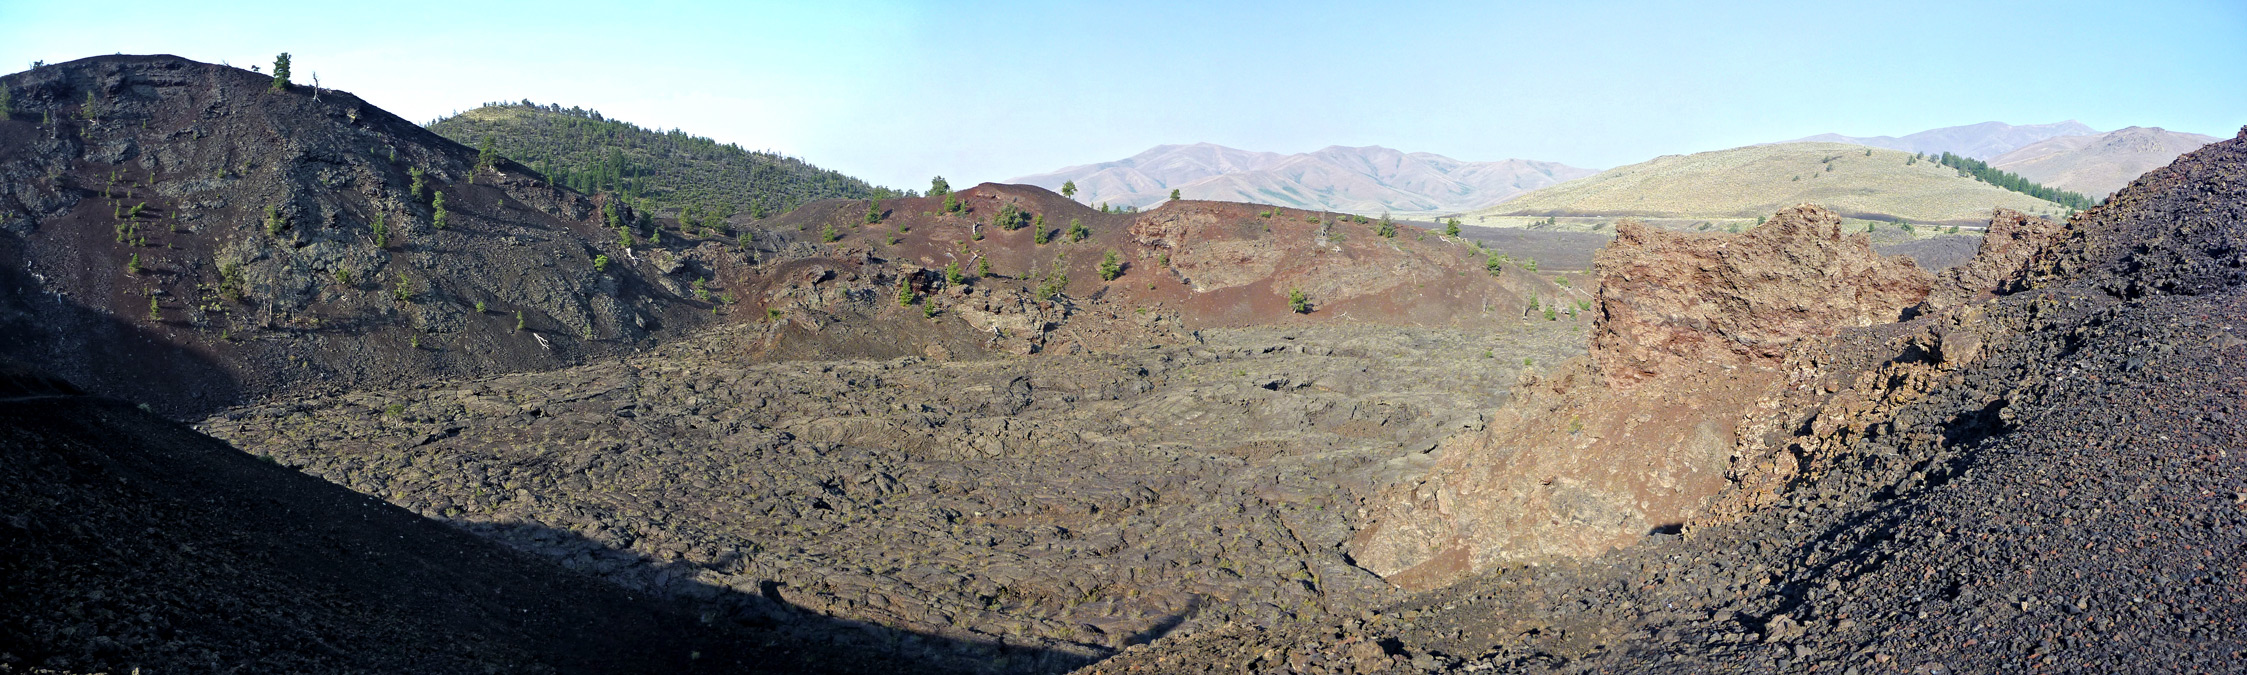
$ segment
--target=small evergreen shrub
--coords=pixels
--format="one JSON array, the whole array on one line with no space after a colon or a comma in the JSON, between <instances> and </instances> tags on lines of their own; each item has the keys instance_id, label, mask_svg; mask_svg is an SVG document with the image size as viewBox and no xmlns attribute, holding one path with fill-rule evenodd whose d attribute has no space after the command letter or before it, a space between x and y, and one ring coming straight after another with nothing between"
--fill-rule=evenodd
<instances>
[{"instance_id":1,"label":"small evergreen shrub","mask_svg":"<svg viewBox=\"0 0 2247 675\"><path fill-rule=\"evenodd\" d=\"M1121 276L1124 267L1119 254L1113 250L1108 250L1098 268L1099 276L1105 281L1112 281Z\"/></svg>"}]
</instances>

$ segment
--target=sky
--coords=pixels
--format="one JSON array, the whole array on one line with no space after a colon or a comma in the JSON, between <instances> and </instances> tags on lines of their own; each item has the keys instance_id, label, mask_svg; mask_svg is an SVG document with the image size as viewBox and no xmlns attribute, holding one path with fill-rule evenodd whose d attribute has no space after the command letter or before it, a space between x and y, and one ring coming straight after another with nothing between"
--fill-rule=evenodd
<instances>
[{"instance_id":1,"label":"sky","mask_svg":"<svg viewBox=\"0 0 2247 675\"><path fill-rule=\"evenodd\" d=\"M1525 158L1596 168L1828 132L1871 137L1994 120L2023 125L2075 119L2102 130L2138 125L2229 137L2247 121L2247 3L2239 0L2104 2L1246 2L659 2L382 2L378 3L0 0L0 72L110 53L165 53L248 68L289 51L298 80L349 91L406 118L425 122L490 101L532 101L598 109L608 117L796 156L888 187L919 188L937 174L960 186L1126 157L1160 144L1208 142L1251 150L1297 153L1332 145L1377 145L1474 161Z\"/></svg>"}]
</instances>

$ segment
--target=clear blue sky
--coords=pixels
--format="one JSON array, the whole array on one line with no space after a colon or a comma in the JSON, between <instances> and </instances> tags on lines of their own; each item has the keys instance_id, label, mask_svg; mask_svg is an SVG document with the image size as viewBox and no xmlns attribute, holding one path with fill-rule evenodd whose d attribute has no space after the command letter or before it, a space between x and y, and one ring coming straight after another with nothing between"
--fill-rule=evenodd
<instances>
[{"instance_id":1,"label":"clear blue sky","mask_svg":"<svg viewBox=\"0 0 2247 675\"><path fill-rule=\"evenodd\" d=\"M1477 161L1521 157L1603 168L1649 158L1831 132L1873 136L1994 120L2020 124L2076 119L2102 130L2140 124L2228 137L2247 121L2247 1L2107 2L1428 2L819 2L765 3L0 1L0 62L7 70L107 53L166 53L247 67L291 51L298 71L420 122L489 101L530 99L596 108L615 118L788 153L892 187L921 187L933 173L963 185L1126 156L1157 144L1204 142L1292 153L1332 145L1380 145Z\"/></svg>"}]
</instances>

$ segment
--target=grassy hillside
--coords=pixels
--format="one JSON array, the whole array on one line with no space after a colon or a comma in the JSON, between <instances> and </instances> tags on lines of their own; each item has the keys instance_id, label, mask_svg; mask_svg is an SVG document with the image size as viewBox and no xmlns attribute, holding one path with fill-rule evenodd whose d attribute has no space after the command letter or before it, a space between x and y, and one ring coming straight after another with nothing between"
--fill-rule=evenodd
<instances>
[{"instance_id":1,"label":"grassy hillside","mask_svg":"<svg viewBox=\"0 0 2247 675\"><path fill-rule=\"evenodd\" d=\"M1476 214L1490 216L1546 216L1747 219L1800 203L1818 204L1856 219L1974 226L1986 221L1992 207L2004 207L2038 215L2061 216L2068 211L2063 205L2009 191L1961 174L1959 170L1905 152L1833 143L1788 143L1657 158L1647 162L1616 168L1594 176L1535 191Z\"/></svg>"},{"instance_id":2,"label":"grassy hillside","mask_svg":"<svg viewBox=\"0 0 2247 675\"><path fill-rule=\"evenodd\" d=\"M659 131L605 118L596 111L526 103L494 103L431 123L428 129L467 146L480 147L488 137L497 153L534 168L555 181L586 193L619 193L660 211L684 211L721 215L784 212L808 201L833 198L854 199L897 196L901 194L791 157L753 151L675 130Z\"/></svg>"}]
</instances>

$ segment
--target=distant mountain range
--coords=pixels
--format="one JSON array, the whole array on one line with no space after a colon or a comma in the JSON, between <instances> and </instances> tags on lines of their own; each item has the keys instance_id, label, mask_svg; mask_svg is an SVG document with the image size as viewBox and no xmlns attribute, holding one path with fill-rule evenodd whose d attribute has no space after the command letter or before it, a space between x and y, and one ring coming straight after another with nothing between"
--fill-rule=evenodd
<instances>
[{"instance_id":1,"label":"distant mountain range","mask_svg":"<svg viewBox=\"0 0 2247 675\"><path fill-rule=\"evenodd\" d=\"M1590 175L1596 171L1549 162L1515 159L1492 162L1467 162L1429 153L1407 153L1378 146L1356 147L1331 146L1314 152L1287 155L1241 150L1207 143L1159 146L1122 160L1069 167L1048 173L1020 177L1009 181L1056 189L1073 180L1083 203L1146 207L1164 202L1175 188L1184 198L1269 204L1307 209L1369 214L1418 214L1453 213L1486 207L1531 190Z\"/></svg>"},{"instance_id":2,"label":"distant mountain range","mask_svg":"<svg viewBox=\"0 0 2247 675\"><path fill-rule=\"evenodd\" d=\"M1084 204L1147 207L1162 203L1177 189L1183 198L1258 203L1328 211L1409 216L1516 213L1516 198L1537 191L1536 212L1670 212L1678 199L1698 203L1684 211L1702 212L1707 196L1672 195L1631 207L1607 201L1638 201L1618 193L1583 203L1544 203L1566 193L1546 188L1601 173L1558 163L1516 159L1493 162L1467 162L1429 153L1407 153L1378 146L1356 147L1333 146L1300 155L1250 151L1206 143L1159 146L1122 160L1075 166L1009 181L1056 189L1073 180ZM1934 155L1946 152L1982 160L2036 182L2098 199L2145 172L2216 139L2202 135L2134 127L2106 133L2070 119L2050 124L2013 125L1997 121L1927 130L1903 136L1857 137L1831 133L1753 147L1812 144L1844 144ZM1828 189L1851 180L1823 181L1825 166L1797 167L1792 152L1738 154L1739 149L1694 155L1693 165L1714 168L1726 158L1755 161L1725 170L1750 170L1757 195L1741 195L1702 215L1789 205L1760 199L1785 194L1787 199L1857 203L1866 212L1918 221L1943 222L1973 219L1947 198L1922 195L1842 195ZM1932 188L1899 175L1865 176L1852 189ZM1677 164L1660 159L1628 168L1635 172ZM1956 194L1986 211L1989 195ZM2044 214L2044 201L2009 205ZM1930 162L1911 173L1942 174ZM1700 188L1734 188L1729 178ZM1782 186L1765 182L1774 176L1791 184Z\"/></svg>"},{"instance_id":3,"label":"distant mountain range","mask_svg":"<svg viewBox=\"0 0 2247 675\"><path fill-rule=\"evenodd\" d=\"M2094 136L2102 133L2075 120L2048 124L2012 125L1994 121L1977 124L1932 129L1899 137L1884 136L1856 137L1830 133L1801 138L1786 142L1820 142L1843 143L1931 154L1949 152L1986 161L2018 148L2056 137L2069 136Z\"/></svg>"},{"instance_id":4,"label":"distant mountain range","mask_svg":"<svg viewBox=\"0 0 2247 675\"><path fill-rule=\"evenodd\" d=\"M2041 184L2100 198L2120 189L2145 172L2170 163L2181 155L2218 140L2210 136L2165 130L2160 128L2130 127L2099 135L2059 136L2018 148L1989 160L1993 167L2012 172Z\"/></svg>"}]
</instances>

